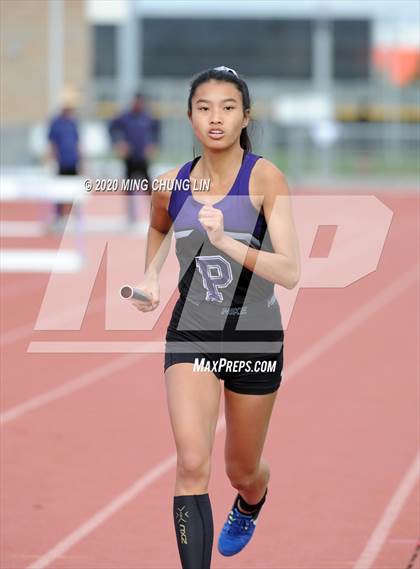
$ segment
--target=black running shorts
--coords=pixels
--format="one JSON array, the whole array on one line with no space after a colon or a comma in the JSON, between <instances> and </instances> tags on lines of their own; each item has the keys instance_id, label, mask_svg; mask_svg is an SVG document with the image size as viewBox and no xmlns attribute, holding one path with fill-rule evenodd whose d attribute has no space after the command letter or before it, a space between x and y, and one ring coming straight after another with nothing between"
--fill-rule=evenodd
<instances>
[{"instance_id":1,"label":"black running shorts","mask_svg":"<svg viewBox=\"0 0 420 569\"><path fill-rule=\"evenodd\" d=\"M175 305L167 331L164 367L165 371L173 364L187 362L192 363L198 376L204 371L212 371L218 379L223 380L225 388L238 393L249 394L266 394L275 392L280 386L282 375L284 334L279 306L274 296L272 298L246 304L240 307L229 307L207 302L197 303L180 297Z\"/></svg>"}]
</instances>

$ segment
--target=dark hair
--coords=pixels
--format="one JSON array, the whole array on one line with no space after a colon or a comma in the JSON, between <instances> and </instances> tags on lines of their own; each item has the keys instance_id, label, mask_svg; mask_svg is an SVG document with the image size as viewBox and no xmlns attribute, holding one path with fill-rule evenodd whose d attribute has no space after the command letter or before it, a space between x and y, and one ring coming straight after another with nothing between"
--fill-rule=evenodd
<instances>
[{"instance_id":1,"label":"dark hair","mask_svg":"<svg viewBox=\"0 0 420 569\"><path fill-rule=\"evenodd\" d=\"M235 72L228 70L228 68L222 69L212 68L204 71L195 76L191 82L188 100L188 111L191 115L192 109L192 99L198 86L211 80L230 82L236 86L242 96L243 107L244 111L251 108L251 104L249 92L247 85L244 80L237 76ZM240 139L240 146L247 152L251 152L252 150L251 142L247 131L247 127L244 127L241 132Z\"/></svg>"}]
</instances>

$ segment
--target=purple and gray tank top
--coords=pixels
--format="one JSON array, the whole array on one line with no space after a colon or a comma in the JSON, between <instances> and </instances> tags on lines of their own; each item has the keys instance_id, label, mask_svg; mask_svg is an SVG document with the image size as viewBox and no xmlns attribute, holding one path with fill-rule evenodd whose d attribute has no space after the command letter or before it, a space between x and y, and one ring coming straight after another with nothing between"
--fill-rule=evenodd
<instances>
[{"instance_id":1,"label":"purple and gray tank top","mask_svg":"<svg viewBox=\"0 0 420 569\"><path fill-rule=\"evenodd\" d=\"M180 264L179 287L180 296L198 305L202 303L215 303L220 306L240 306L246 303L273 298L274 284L258 276L212 245L208 238L205 230L198 219L198 214L203 205L193 197L189 185L190 175L200 156L181 167L176 178L180 182L174 183L168 208L168 212L174 224L174 232L176 240L176 253ZM250 200L249 191L249 182L252 169L260 156L250 153L244 153L243 161L235 181L228 194L213 205L222 211L224 218L224 230L227 235L253 248L274 252L262 211L257 211Z\"/></svg>"}]
</instances>

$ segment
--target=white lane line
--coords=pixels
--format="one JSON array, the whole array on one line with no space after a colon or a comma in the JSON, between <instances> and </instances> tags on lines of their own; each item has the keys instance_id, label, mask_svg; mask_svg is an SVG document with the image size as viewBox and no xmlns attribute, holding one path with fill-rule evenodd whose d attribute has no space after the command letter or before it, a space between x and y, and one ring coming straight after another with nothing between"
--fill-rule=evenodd
<instances>
[{"instance_id":1,"label":"white lane line","mask_svg":"<svg viewBox=\"0 0 420 569\"><path fill-rule=\"evenodd\" d=\"M401 277L385 288L380 291L375 297L367 302L328 333L315 343L307 350L294 362L288 366L286 378L290 379L291 376L298 372L324 352L347 335L354 329L372 316L376 312L396 298L419 279L419 269L420 265L416 264L410 269L401 275Z\"/></svg>"},{"instance_id":2,"label":"white lane line","mask_svg":"<svg viewBox=\"0 0 420 569\"><path fill-rule=\"evenodd\" d=\"M376 297L369 301L358 310L338 325L314 344L289 365L283 381L283 385L306 366L313 361L348 334L355 328L369 318L377 311L401 294L418 279L418 264L407 271L396 281L380 292ZM32 409L32 400L28 401L5 413L6 417L16 418L24 413L26 409ZM51 401L57 397L50 398L48 393L35 398L36 408ZM164 347L163 343L158 343L149 342L144 350L150 353L156 350L157 345L157 351L162 351ZM127 344L133 344L132 349L136 352L138 343L122 342L123 348L116 346L116 351L128 350ZM58 388L52 392L60 392L64 388L64 394L59 396L64 396L73 391L66 392L66 385ZM99 346L92 347L88 341L85 350L95 352ZM37 352L37 342L32 342L28 351ZM111 351L110 343L104 342L104 351ZM45 350L44 342L39 342L40 351ZM64 347L59 342L58 351L63 351ZM54 346L49 346L50 342L46 342L48 348L52 351ZM70 342L73 351L76 347L73 342ZM4 418L0 415L0 424ZM21 408L22 412L14 413ZM79 380L73 380L77 384Z\"/></svg>"},{"instance_id":3,"label":"white lane line","mask_svg":"<svg viewBox=\"0 0 420 569\"><path fill-rule=\"evenodd\" d=\"M144 480L148 481L147 486L158 479L176 464L176 454L172 454L169 458L161 462L137 481L136 483L79 527L26 569L43 569L52 563L58 557L62 555L87 535L96 529L114 513L138 494L146 487ZM418 264L405 273L392 285L382 291L375 300L380 299L379 303L372 301L368 302L358 312L362 312L363 318L356 318L357 313L346 319L352 321L352 326L347 326L347 332L371 316L373 312L386 304L392 300L414 282L413 271L417 278ZM342 328L340 324L334 330L338 330L338 340L334 338L332 333L327 336L329 340L321 342L321 348L314 352L310 349L299 357L294 366L290 366L287 376L288 379L299 372L307 365L342 337ZM225 418L220 416L217 426L216 434L225 427ZM308 352L312 354L311 357L307 357ZM372 305L378 307L372 310ZM367 305L371 308L366 310ZM302 359L303 363L299 364Z\"/></svg>"},{"instance_id":4,"label":"white lane line","mask_svg":"<svg viewBox=\"0 0 420 569\"><path fill-rule=\"evenodd\" d=\"M363 551L353 568L354 569L370 569L382 548L389 532L397 519L407 499L410 495L420 475L420 451L418 451L416 456L397 488L393 496L389 502L379 522L374 530Z\"/></svg>"},{"instance_id":5,"label":"white lane line","mask_svg":"<svg viewBox=\"0 0 420 569\"><path fill-rule=\"evenodd\" d=\"M34 328L34 323L26 323L16 327L2 334L0 341L0 346L4 347L5 346L20 340L34 333L40 332ZM80 310L80 306L70 306L58 313L53 315L48 321L49 326L51 327L51 331L53 331L66 323L67 320L72 318L74 314L79 314ZM105 296L101 296L93 301L90 301L87 310L92 314L96 313L103 309L105 301Z\"/></svg>"},{"instance_id":6,"label":"white lane line","mask_svg":"<svg viewBox=\"0 0 420 569\"><path fill-rule=\"evenodd\" d=\"M71 305L60 312L53 315L46 322L50 328L49 330L37 330L34 323L27 323L18 326L2 334L0 340L0 346L4 347L15 342L23 339L35 332L35 333L39 332L60 330L60 326L63 326L67 321L72 319L75 314L78 315L80 312L80 305ZM102 311L106 301L106 295L103 295L89 302L87 309L91 315L101 311ZM113 299L115 300L108 301L108 306L116 305L122 301L118 298ZM36 340L29 345L37 344ZM55 343L50 341L46 344L53 344ZM44 342L39 342L41 346ZM51 352L56 350L52 349ZM134 350L128 350L131 352Z\"/></svg>"},{"instance_id":7,"label":"white lane line","mask_svg":"<svg viewBox=\"0 0 420 569\"><path fill-rule=\"evenodd\" d=\"M27 569L43 569L49 565L68 551L72 547L105 522L114 514L135 498L138 494L142 492L176 465L177 457L175 452L166 459L162 461L144 475L139 478L126 490L115 498L56 545L36 561L28 566ZM220 416L216 428L216 434L225 427L225 417Z\"/></svg>"},{"instance_id":8,"label":"white lane line","mask_svg":"<svg viewBox=\"0 0 420 569\"><path fill-rule=\"evenodd\" d=\"M417 281L419 274L419 265L415 265L394 282L369 301L316 342L295 361L288 366L285 381L315 359L327 349L339 341L355 328L369 318L377 311L397 297L407 288ZM151 341L142 343L130 341L36 341L29 342L28 353L162 353L165 349L165 342ZM210 351L219 352L219 344L207 343Z\"/></svg>"},{"instance_id":9,"label":"white lane line","mask_svg":"<svg viewBox=\"0 0 420 569\"><path fill-rule=\"evenodd\" d=\"M139 361L143 356L126 355L115 359L91 371L85 373L73 380L71 380L60 386L30 399L0 414L0 425L2 425L19 418L27 413L59 399L65 397L98 381L109 377L114 373L123 369Z\"/></svg>"},{"instance_id":10,"label":"white lane line","mask_svg":"<svg viewBox=\"0 0 420 569\"><path fill-rule=\"evenodd\" d=\"M34 331L33 324L25 323L5 332L1 337L0 342L0 346L4 347L15 342L20 340L30 335Z\"/></svg>"}]
</instances>

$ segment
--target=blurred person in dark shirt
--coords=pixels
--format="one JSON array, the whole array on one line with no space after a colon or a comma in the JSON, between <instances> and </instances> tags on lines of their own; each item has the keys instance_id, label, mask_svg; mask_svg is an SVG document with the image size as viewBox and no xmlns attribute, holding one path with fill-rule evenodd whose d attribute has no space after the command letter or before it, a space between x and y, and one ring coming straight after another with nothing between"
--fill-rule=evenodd
<instances>
[{"instance_id":1,"label":"blurred person in dark shirt","mask_svg":"<svg viewBox=\"0 0 420 569\"><path fill-rule=\"evenodd\" d=\"M78 124L75 116L75 112L77 104L77 95L75 91L69 89L63 92L60 113L52 118L49 125L48 138L50 145L50 154L57 164L57 174L61 176L75 176L79 174L81 165L81 159L79 141L79 133ZM71 211L72 203L55 203L55 223L63 222Z\"/></svg>"},{"instance_id":2,"label":"blurred person in dark shirt","mask_svg":"<svg viewBox=\"0 0 420 569\"><path fill-rule=\"evenodd\" d=\"M148 219L150 206L150 197L151 191L149 173L148 169L151 161L157 153L159 136L159 123L146 109L144 96L140 93L135 93L130 109L115 117L110 123L109 130L114 149L118 157L125 162L125 179L143 179L147 181L147 189L131 192L126 192L127 198L127 212L128 220L131 225L135 224L137 220L137 205L142 205L140 219ZM137 196L141 198L141 202L137 201Z\"/></svg>"}]
</instances>

